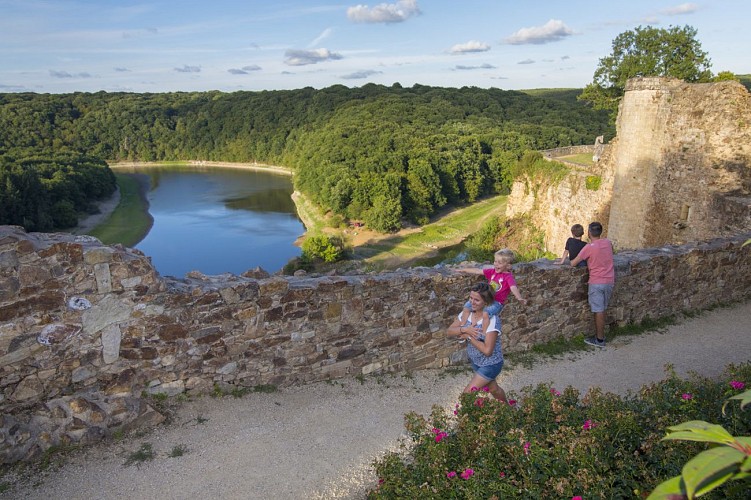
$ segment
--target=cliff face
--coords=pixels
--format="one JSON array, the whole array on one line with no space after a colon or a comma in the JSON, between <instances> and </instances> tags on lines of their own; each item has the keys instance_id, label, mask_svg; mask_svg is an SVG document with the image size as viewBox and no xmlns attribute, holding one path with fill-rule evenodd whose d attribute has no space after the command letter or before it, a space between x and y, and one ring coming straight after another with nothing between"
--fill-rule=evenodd
<instances>
[{"instance_id":1,"label":"cliff face","mask_svg":"<svg viewBox=\"0 0 751 500\"><path fill-rule=\"evenodd\" d=\"M734 234L751 229L751 94L738 82L722 82L707 84L688 84L679 80L662 78L638 78L629 81L619 111L617 122L617 136L592 172L576 171L557 186L550 186L542 179L530 179L515 185L508 205L509 215L518 213L517 200L536 190L540 200L526 201L533 219L548 234L548 250L559 254L573 224L599 220L606 228L606 235L621 249L676 244ZM585 175L599 175L603 181L597 193L584 189Z\"/></svg>"}]
</instances>

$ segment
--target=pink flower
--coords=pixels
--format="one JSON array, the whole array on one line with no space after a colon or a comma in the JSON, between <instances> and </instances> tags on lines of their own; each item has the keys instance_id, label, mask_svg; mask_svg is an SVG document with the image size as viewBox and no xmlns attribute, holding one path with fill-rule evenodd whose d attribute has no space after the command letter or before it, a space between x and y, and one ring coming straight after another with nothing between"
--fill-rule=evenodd
<instances>
[{"instance_id":1,"label":"pink flower","mask_svg":"<svg viewBox=\"0 0 751 500\"><path fill-rule=\"evenodd\" d=\"M550 391L550 393L557 397L558 395L559 397L561 393L555 389L553 388L551 388Z\"/></svg>"},{"instance_id":2,"label":"pink flower","mask_svg":"<svg viewBox=\"0 0 751 500\"><path fill-rule=\"evenodd\" d=\"M383 478L379 478L378 483L380 485L384 483L384 479Z\"/></svg>"},{"instance_id":3,"label":"pink flower","mask_svg":"<svg viewBox=\"0 0 751 500\"><path fill-rule=\"evenodd\" d=\"M440 429L436 428L433 428L432 431L434 434L439 434L441 432Z\"/></svg>"},{"instance_id":4,"label":"pink flower","mask_svg":"<svg viewBox=\"0 0 751 500\"><path fill-rule=\"evenodd\" d=\"M682 397L683 400L689 400L693 399L693 398L692 394L688 393L683 393L681 397Z\"/></svg>"},{"instance_id":5,"label":"pink flower","mask_svg":"<svg viewBox=\"0 0 751 500\"><path fill-rule=\"evenodd\" d=\"M439 432L435 437L435 441L436 443L440 443L443 439L447 437L447 433L445 432Z\"/></svg>"},{"instance_id":6,"label":"pink flower","mask_svg":"<svg viewBox=\"0 0 751 500\"><path fill-rule=\"evenodd\" d=\"M482 389L482 391L486 392L486 393L490 391L488 387L486 386L485 385Z\"/></svg>"},{"instance_id":7,"label":"pink flower","mask_svg":"<svg viewBox=\"0 0 751 500\"><path fill-rule=\"evenodd\" d=\"M501 471L499 474L500 479L501 478L505 478L506 474L505 476L505 472Z\"/></svg>"},{"instance_id":8,"label":"pink flower","mask_svg":"<svg viewBox=\"0 0 751 500\"><path fill-rule=\"evenodd\" d=\"M446 474L446 477L450 479L456 477L457 473L455 471L451 471Z\"/></svg>"},{"instance_id":9,"label":"pink flower","mask_svg":"<svg viewBox=\"0 0 751 500\"><path fill-rule=\"evenodd\" d=\"M485 399L481 397L479 398L477 398L474 404L479 407L483 407Z\"/></svg>"},{"instance_id":10,"label":"pink flower","mask_svg":"<svg viewBox=\"0 0 751 500\"><path fill-rule=\"evenodd\" d=\"M597 423L593 422L590 420L586 420L583 425L582 428L585 430L590 430L598 425Z\"/></svg>"},{"instance_id":11,"label":"pink flower","mask_svg":"<svg viewBox=\"0 0 751 500\"><path fill-rule=\"evenodd\" d=\"M509 399L511 400L508 400L508 404L511 406L516 406L517 402L517 401L513 399Z\"/></svg>"},{"instance_id":12,"label":"pink flower","mask_svg":"<svg viewBox=\"0 0 751 500\"><path fill-rule=\"evenodd\" d=\"M479 390L477 387L473 386L470 389L471 392L475 392Z\"/></svg>"},{"instance_id":13,"label":"pink flower","mask_svg":"<svg viewBox=\"0 0 751 500\"><path fill-rule=\"evenodd\" d=\"M571 500L583 500L582 496L573 496Z\"/></svg>"},{"instance_id":14,"label":"pink flower","mask_svg":"<svg viewBox=\"0 0 751 500\"><path fill-rule=\"evenodd\" d=\"M466 468L461 474L461 478L465 480L466 480L473 476L474 474L474 470L470 468Z\"/></svg>"},{"instance_id":15,"label":"pink flower","mask_svg":"<svg viewBox=\"0 0 751 500\"><path fill-rule=\"evenodd\" d=\"M523 450L525 455L529 455L530 451L531 443L529 442L525 442L523 446Z\"/></svg>"},{"instance_id":16,"label":"pink flower","mask_svg":"<svg viewBox=\"0 0 751 500\"><path fill-rule=\"evenodd\" d=\"M453 412L454 415L457 415L458 413L457 409L456 411L455 409Z\"/></svg>"},{"instance_id":17,"label":"pink flower","mask_svg":"<svg viewBox=\"0 0 751 500\"><path fill-rule=\"evenodd\" d=\"M745 383L741 381L736 381L734 380L730 382L730 384L733 389L740 390L744 389L745 385Z\"/></svg>"}]
</instances>

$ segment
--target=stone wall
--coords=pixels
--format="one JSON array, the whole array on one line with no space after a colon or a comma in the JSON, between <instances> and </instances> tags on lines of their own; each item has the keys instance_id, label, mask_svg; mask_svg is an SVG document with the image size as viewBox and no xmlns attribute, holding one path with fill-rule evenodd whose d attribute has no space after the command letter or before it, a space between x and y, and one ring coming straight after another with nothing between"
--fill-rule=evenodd
<instances>
[{"instance_id":1,"label":"stone wall","mask_svg":"<svg viewBox=\"0 0 751 500\"><path fill-rule=\"evenodd\" d=\"M594 154L595 149L595 145L578 145L576 146L569 146L545 150L542 150L541 152L545 158L551 159L555 159L562 156L566 156L579 154L590 153Z\"/></svg>"},{"instance_id":2,"label":"stone wall","mask_svg":"<svg viewBox=\"0 0 751 500\"><path fill-rule=\"evenodd\" d=\"M514 184L507 208L507 216L528 212L533 223L545 231L549 251L560 253L573 223L585 224L598 219L605 227L607 235L619 249L652 247L665 244L676 244L735 234L751 230L751 95L740 83L727 81L707 84L689 84L670 78L635 78L628 82L616 122L617 136L610 143L597 164L590 169L574 169L569 178L554 187L543 178L525 180ZM588 192L582 188L586 175L600 175L602 180L599 192ZM541 195L539 200L530 199L530 193Z\"/></svg>"},{"instance_id":3,"label":"stone wall","mask_svg":"<svg viewBox=\"0 0 751 500\"><path fill-rule=\"evenodd\" d=\"M615 171L609 230L609 236L619 248L641 248L667 243L680 243L736 233L751 228L751 95L740 83L731 81L705 84L688 84L680 80L661 78L638 78L629 80L619 111L617 126L619 140L612 157Z\"/></svg>"},{"instance_id":4,"label":"stone wall","mask_svg":"<svg viewBox=\"0 0 751 500\"><path fill-rule=\"evenodd\" d=\"M445 329L459 311L476 276L458 274L446 268L419 268L389 273L310 277L267 277L261 271L208 277L193 272L182 280L159 277L147 257L134 249L104 246L92 237L23 232L19 227L0 226L0 456L5 463L33 457L53 445L96 442L116 430L159 423L163 417L150 404L149 394L205 394L217 386L224 390L270 384L280 386L354 376L442 367L465 362L463 346L445 336ZM707 308L718 303L747 300L751 294L751 250L740 246L751 234L736 238L616 254L617 286L608 322L621 324ZM524 350L562 335L568 337L591 329L586 297L586 271L542 262L515 265L516 280L531 303L524 309L512 300L504 310L503 343L506 352Z\"/></svg>"}]
</instances>

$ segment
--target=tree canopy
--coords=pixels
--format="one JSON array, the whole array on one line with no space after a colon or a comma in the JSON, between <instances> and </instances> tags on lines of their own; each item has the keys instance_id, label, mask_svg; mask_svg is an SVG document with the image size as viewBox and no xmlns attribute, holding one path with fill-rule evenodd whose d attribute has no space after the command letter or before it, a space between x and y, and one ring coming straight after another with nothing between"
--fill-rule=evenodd
<instances>
[{"instance_id":1,"label":"tree canopy","mask_svg":"<svg viewBox=\"0 0 751 500\"><path fill-rule=\"evenodd\" d=\"M628 79L639 76L661 76L678 78L690 82L706 82L712 80L711 64L707 53L702 50L700 42L696 38L697 30L691 26L662 28L644 27L639 26L633 30L626 31L618 35L612 42L612 53L600 60L593 78L593 82L586 86L579 99L593 103L595 109L609 110L614 119Z\"/></svg>"}]
</instances>

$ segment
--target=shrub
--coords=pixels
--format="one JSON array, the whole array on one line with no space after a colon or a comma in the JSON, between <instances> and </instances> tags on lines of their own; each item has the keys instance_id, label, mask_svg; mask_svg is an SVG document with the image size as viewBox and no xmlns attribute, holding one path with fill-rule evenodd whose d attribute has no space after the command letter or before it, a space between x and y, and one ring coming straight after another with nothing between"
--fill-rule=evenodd
<instances>
[{"instance_id":1,"label":"shrub","mask_svg":"<svg viewBox=\"0 0 751 500\"><path fill-rule=\"evenodd\" d=\"M302 245L303 256L309 259L313 259L317 258L329 263L339 261L343 256L343 245L340 239L334 237L330 237L324 234L320 234L306 238Z\"/></svg>"},{"instance_id":2,"label":"shrub","mask_svg":"<svg viewBox=\"0 0 751 500\"><path fill-rule=\"evenodd\" d=\"M676 422L700 419L715 420L736 435L751 432L751 412L742 412L737 405L722 413L723 400L728 392L736 391L728 381L751 381L750 364L729 366L724 380L719 382L695 376L683 381L672 372L664 381L645 386L636 394L623 398L594 388L582 398L576 389L569 387L560 391L546 384L524 388L520 397L509 393L511 404L497 402L482 392L463 394L453 416L436 406L428 419L412 413L404 418L413 446L404 445L401 453L392 452L374 463L380 484L369 493L369 498L573 498L627 498L644 496L661 482L680 473L683 463L707 447L702 443L661 440L665 430ZM725 498L746 498L747 491L736 482L721 486L717 494Z\"/></svg>"},{"instance_id":3,"label":"shrub","mask_svg":"<svg viewBox=\"0 0 751 500\"><path fill-rule=\"evenodd\" d=\"M599 190L602 180L601 176L592 175L585 178L585 185L586 189L593 191Z\"/></svg>"}]
</instances>

